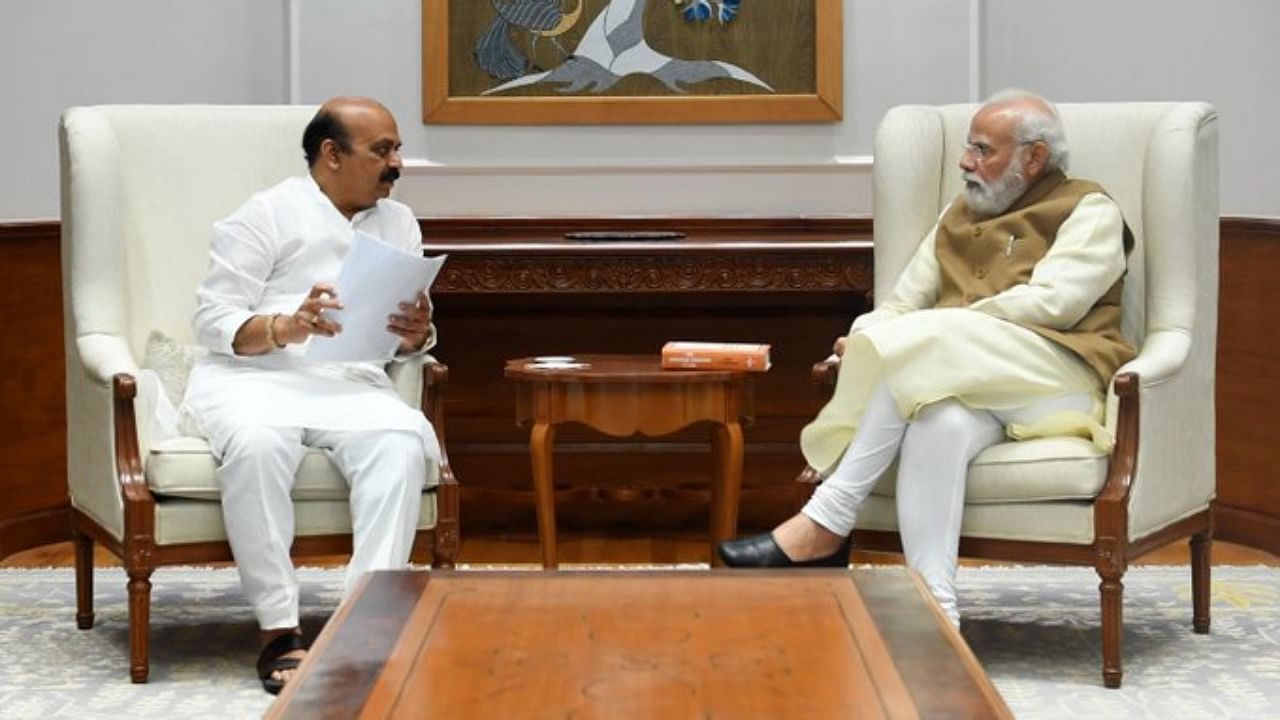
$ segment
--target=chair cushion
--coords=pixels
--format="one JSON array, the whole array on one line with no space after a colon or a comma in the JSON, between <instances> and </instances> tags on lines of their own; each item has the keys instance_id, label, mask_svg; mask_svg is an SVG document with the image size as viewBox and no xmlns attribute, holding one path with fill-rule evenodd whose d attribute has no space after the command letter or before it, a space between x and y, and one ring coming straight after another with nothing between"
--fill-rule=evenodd
<instances>
[{"instance_id":1,"label":"chair cushion","mask_svg":"<svg viewBox=\"0 0 1280 720\"><path fill-rule=\"evenodd\" d=\"M156 504L155 525L155 537L157 545L163 546L227 540L220 503L179 498L166 498ZM295 537L351 533L351 524L348 500L337 501L311 501L295 503ZM432 529L437 525L437 506L435 493L424 494L419 515L418 529Z\"/></svg>"},{"instance_id":2,"label":"chair cushion","mask_svg":"<svg viewBox=\"0 0 1280 720\"><path fill-rule=\"evenodd\" d=\"M1003 540L1091 545L1094 541L1094 507L1092 502L1085 500L1035 503L1018 502L1010 503L974 503L966 505L963 512L961 534L965 537ZM871 495L859 509L856 527L863 530L897 531L897 509L893 498Z\"/></svg>"},{"instance_id":3,"label":"chair cushion","mask_svg":"<svg viewBox=\"0 0 1280 720\"><path fill-rule=\"evenodd\" d=\"M1108 466L1108 456L1097 449L1091 441L1072 437L1055 437L1003 443L987 448L971 462L967 478L965 504L1017 503L1062 500L1087 500L1095 497L1104 484ZM875 495L892 496L896 488L896 468L886 474L873 491Z\"/></svg>"},{"instance_id":4,"label":"chair cushion","mask_svg":"<svg viewBox=\"0 0 1280 720\"><path fill-rule=\"evenodd\" d=\"M144 473L149 487L156 496L218 501L221 496L215 474L216 464L209 445L203 438L179 437L161 442L153 446L144 462ZM292 493L293 500L346 500L350 493L345 480L323 451L313 449L307 452L300 466Z\"/></svg>"}]
</instances>

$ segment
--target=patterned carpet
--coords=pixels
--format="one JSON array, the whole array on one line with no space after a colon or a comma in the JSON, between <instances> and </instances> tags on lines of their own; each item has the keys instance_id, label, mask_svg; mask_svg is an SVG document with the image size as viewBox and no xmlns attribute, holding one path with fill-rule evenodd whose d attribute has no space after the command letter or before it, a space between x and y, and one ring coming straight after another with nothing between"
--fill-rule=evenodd
<instances>
[{"instance_id":1,"label":"patterned carpet","mask_svg":"<svg viewBox=\"0 0 1280 720\"><path fill-rule=\"evenodd\" d=\"M959 577L965 637L1018 718L1155 718L1280 718L1280 567L1221 567L1214 570L1211 635L1192 634L1189 572L1186 567L1133 568L1126 576L1124 688L1115 692L1101 687L1096 577L1090 570L1063 568L963 568ZM232 570L160 569L153 578L151 683L136 686L128 682L124 574L116 568L96 571L96 628L83 633L74 627L74 579L69 569L0 571L0 718L67 718L117 720L124 718L255 718L265 711L273 698L263 693L253 673L255 630ZM312 637L337 603L341 579L339 570L302 570L304 625Z\"/></svg>"}]
</instances>

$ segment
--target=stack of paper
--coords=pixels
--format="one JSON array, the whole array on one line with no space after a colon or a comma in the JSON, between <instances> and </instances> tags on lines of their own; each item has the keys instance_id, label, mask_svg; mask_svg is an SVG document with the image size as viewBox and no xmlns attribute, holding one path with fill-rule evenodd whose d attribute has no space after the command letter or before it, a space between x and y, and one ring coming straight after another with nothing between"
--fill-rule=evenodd
<instances>
[{"instance_id":1,"label":"stack of paper","mask_svg":"<svg viewBox=\"0 0 1280 720\"><path fill-rule=\"evenodd\" d=\"M308 359L325 362L389 361L394 355L402 338L386 330L389 315L400 313L399 302L413 302L418 294L430 287L446 259L446 255L428 258L401 250L365 232L357 231L336 280L335 289L342 309L325 311L327 316L342 326L342 331L332 337L313 336L305 352Z\"/></svg>"}]
</instances>

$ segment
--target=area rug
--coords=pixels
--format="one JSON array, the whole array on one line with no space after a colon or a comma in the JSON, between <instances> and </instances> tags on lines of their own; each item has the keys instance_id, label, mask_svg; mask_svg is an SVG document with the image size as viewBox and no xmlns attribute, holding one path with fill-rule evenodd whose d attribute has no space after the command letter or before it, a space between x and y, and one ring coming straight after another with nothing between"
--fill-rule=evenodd
<instances>
[{"instance_id":1,"label":"area rug","mask_svg":"<svg viewBox=\"0 0 1280 720\"><path fill-rule=\"evenodd\" d=\"M1131 569L1125 579L1124 687L1116 691L1101 687L1096 576L1088 569L1025 567L965 568L960 573L964 636L1018 718L1160 718L1280 718L1280 567L1221 567L1213 569L1212 634L1195 636L1190 630L1190 575L1187 567L1142 567ZM128 681L125 575L117 568L96 571L96 626L87 632L75 629L74 577L70 569L0 571L0 718L119 720L123 718L256 718L272 703L253 676L256 631L233 570L161 569L153 576L151 682L137 686ZM342 571L334 569L300 569L305 629L313 636L339 602Z\"/></svg>"}]
</instances>

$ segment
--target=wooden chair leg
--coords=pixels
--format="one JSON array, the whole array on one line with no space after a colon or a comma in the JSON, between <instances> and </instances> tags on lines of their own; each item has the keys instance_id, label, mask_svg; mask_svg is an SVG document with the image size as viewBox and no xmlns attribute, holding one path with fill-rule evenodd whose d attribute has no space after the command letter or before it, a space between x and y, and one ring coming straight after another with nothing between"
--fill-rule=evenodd
<instances>
[{"instance_id":1,"label":"wooden chair leg","mask_svg":"<svg viewBox=\"0 0 1280 720\"><path fill-rule=\"evenodd\" d=\"M1104 685L1109 688L1120 688L1122 679L1123 586L1122 579L1124 570L1097 568L1101 581L1099 588L1101 597L1101 627L1103 646L1103 675Z\"/></svg>"},{"instance_id":2,"label":"wooden chair leg","mask_svg":"<svg viewBox=\"0 0 1280 720\"><path fill-rule=\"evenodd\" d=\"M1193 617L1193 632L1206 635L1210 631L1211 549L1212 539L1210 531L1192 535L1190 542L1191 567L1192 575Z\"/></svg>"},{"instance_id":3,"label":"wooden chair leg","mask_svg":"<svg viewBox=\"0 0 1280 720\"><path fill-rule=\"evenodd\" d=\"M77 612L76 617L77 628L84 630L91 629L94 623L93 594L94 544L92 537L73 528L72 533L74 552Z\"/></svg>"},{"instance_id":4,"label":"wooden chair leg","mask_svg":"<svg viewBox=\"0 0 1280 720\"><path fill-rule=\"evenodd\" d=\"M149 675L149 618L151 583L149 579L154 569L150 567L131 567L126 569L129 577L128 588L130 667L131 680L135 683L146 683Z\"/></svg>"},{"instance_id":5,"label":"wooden chair leg","mask_svg":"<svg viewBox=\"0 0 1280 720\"><path fill-rule=\"evenodd\" d=\"M432 566L439 569L454 569L460 545L459 510L460 501L458 484L454 483L442 483L437 490L437 524L435 530L435 546L433 551Z\"/></svg>"}]
</instances>

